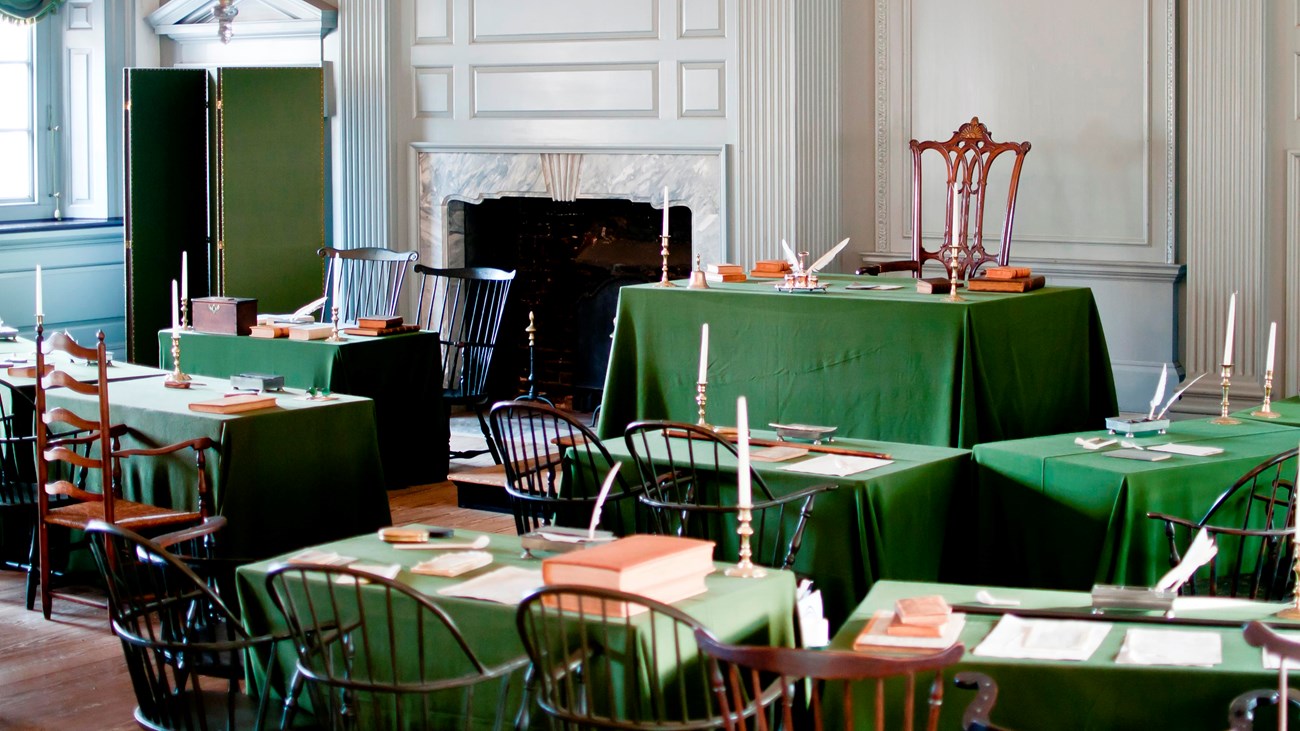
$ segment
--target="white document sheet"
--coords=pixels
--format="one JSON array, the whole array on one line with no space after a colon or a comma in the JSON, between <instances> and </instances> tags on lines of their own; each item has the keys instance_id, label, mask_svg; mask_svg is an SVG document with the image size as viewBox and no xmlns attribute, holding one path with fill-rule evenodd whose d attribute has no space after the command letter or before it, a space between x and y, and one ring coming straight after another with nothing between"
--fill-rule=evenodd
<instances>
[{"instance_id":1,"label":"white document sheet","mask_svg":"<svg viewBox=\"0 0 1300 731\"><path fill-rule=\"evenodd\" d=\"M541 569L530 570L512 566L506 566L483 575L439 590L440 595L476 599L504 604L518 605L524 597L544 585Z\"/></svg>"},{"instance_id":2,"label":"white document sheet","mask_svg":"<svg viewBox=\"0 0 1300 731\"><path fill-rule=\"evenodd\" d=\"M288 558L286 563L293 565L310 565L345 566L355 561L356 558L339 554L335 552L322 551L314 549L307 549Z\"/></svg>"},{"instance_id":3,"label":"white document sheet","mask_svg":"<svg viewBox=\"0 0 1300 731\"><path fill-rule=\"evenodd\" d=\"M785 467L784 471L831 476L845 476L862 472L887 465L892 464L894 460L887 460L874 458L843 455L828 454Z\"/></svg>"},{"instance_id":4,"label":"white document sheet","mask_svg":"<svg viewBox=\"0 0 1300 731\"><path fill-rule=\"evenodd\" d=\"M976 656L1053 660L1086 661L1094 653L1111 629L1111 623L1074 620L1023 619L1014 615L1005 615L973 652Z\"/></svg>"},{"instance_id":5,"label":"white document sheet","mask_svg":"<svg viewBox=\"0 0 1300 731\"><path fill-rule=\"evenodd\" d=\"M1169 443L1155 446L1146 447L1146 451L1156 451L1182 455L1202 457L1215 455L1223 453L1224 449L1216 447L1187 444Z\"/></svg>"},{"instance_id":6,"label":"white document sheet","mask_svg":"<svg viewBox=\"0 0 1300 731\"><path fill-rule=\"evenodd\" d=\"M1222 663L1221 635L1215 632L1162 629L1130 628L1126 633L1124 641L1116 660L1116 664L1212 667Z\"/></svg>"},{"instance_id":7,"label":"white document sheet","mask_svg":"<svg viewBox=\"0 0 1300 731\"><path fill-rule=\"evenodd\" d=\"M778 462L796 458L808 454L809 450L801 447L785 446L775 446L755 450L751 452L751 460L758 462Z\"/></svg>"}]
</instances>

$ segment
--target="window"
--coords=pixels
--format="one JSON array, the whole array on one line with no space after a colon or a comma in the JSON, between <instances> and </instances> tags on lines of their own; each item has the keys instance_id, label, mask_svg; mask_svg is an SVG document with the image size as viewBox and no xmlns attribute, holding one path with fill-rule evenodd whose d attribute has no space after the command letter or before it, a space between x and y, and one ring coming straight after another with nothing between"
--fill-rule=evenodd
<instances>
[{"instance_id":1,"label":"window","mask_svg":"<svg viewBox=\"0 0 1300 731\"><path fill-rule=\"evenodd\" d=\"M55 142L47 128L55 113L49 88L50 64L42 62L41 51L50 44L46 39L54 37L48 30L55 23L19 24L0 22L0 221L51 218L54 210L54 201L51 195L51 174L55 151ZM57 51L46 54L57 60Z\"/></svg>"}]
</instances>

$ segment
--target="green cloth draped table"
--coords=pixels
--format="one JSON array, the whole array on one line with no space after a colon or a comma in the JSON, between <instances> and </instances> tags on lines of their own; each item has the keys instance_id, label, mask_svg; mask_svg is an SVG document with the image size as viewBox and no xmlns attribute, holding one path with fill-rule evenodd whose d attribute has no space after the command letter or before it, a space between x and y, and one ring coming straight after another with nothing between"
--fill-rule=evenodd
<instances>
[{"instance_id":1,"label":"green cloth draped table","mask_svg":"<svg viewBox=\"0 0 1300 731\"><path fill-rule=\"evenodd\" d=\"M343 343L245 337L185 331L180 339L181 365L185 373L226 378L238 373L260 373L284 376L286 387L306 389L314 387L373 399L384 474L389 486L395 488L445 481L448 467L449 422L442 400L441 347L436 333L423 331L379 337L350 337ZM160 363L171 369L171 330L159 331Z\"/></svg>"},{"instance_id":2,"label":"green cloth draped table","mask_svg":"<svg viewBox=\"0 0 1300 731\"><path fill-rule=\"evenodd\" d=\"M598 432L602 439L618 435L634 419L664 419L695 422L701 323L711 323L707 420L713 424L734 425L736 397L747 395L752 427L774 422L837 425L841 436L969 448L977 443L1079 430L1117 413L1115 389L1102 327L1090 289L1051 287L1024 294L962 293L967 302L947 303L942 296L916 294L912 280L825 275L827 294L780 293L767 281L713 284L706 291L631 285L621 291ZM898 283L905 289L886 291L846 290L851 283Z\"/></svg>"},{"instance_id":3,"label":"green cloth draped table","mask_svg":"<svg viewBox=\"0 0 1300 731\"><path fill-rule=\"evenodd\" d=\"M208 483L214 498L215 510L229 521L218 537L222 552L233 557L260 558L390 524L391 520L375 436L373 403L368 399L343 395L327 401L308 401L300 396L281 395L273 408L226 415L190 411L189 403L220 398L230 390L228 380L202 377L189 389L167 389L159 378L116 382L109 384L110 419L128 426L121 448L152 448L207 435L217 446L207 454ZM128 458L121 462L126 498L184 509L197 509L196 474L192 449L165 456ZM63 406L87 415L97 399L59 388L48 393L49 406Z\"/></svg>"},{"instance_id":4,"label":"green cloth draped table","mask_svg":"<svg viewBox=\"0 0 1300 731\"><path fill-rule=\"evenodd\" d=\"M968 614L960 639L967 650L962 662L944 672L944 695L939 728L960 728L962 714L975 693L953 687L952 677L963 670L987 673L998 685L997 701L989 717L996 726L1014 729L1173 729L1184 731L1226 728L1230 702L1239 694L1257 688L1276 688L1278 672L1263 669L1261 651L1246 644L1239 627L1228 628L1125 623L1123 612L1105 618L1114 624L1092 658L1079 662L982 657L971 654L999 620L996 616ZM1119 665L1114 662L1129 627L1207 632L1221 635L1223 662L1213 667ZM878 583L832 640L831 649L848 650L875 610L892 610L897 599L935 594L943 595L950 604L975 604L975 593L982 587L885 581ZM994 588L989 591L996 597L1021 600L1021 609L1068 608L1087 610L1091 597L1079 592ZM1274 621L1271 615L1285 605L1220 599L1217 607L1177 612L1180 617L1231 620L1245 624L1252 620ZM857 728L870 728L875 696L874 682L855 687L853 709ZM838 691L827 696L827 728L842 728L843 713ZM916 686L917 701L922 702L929 691L929 675ZM901 684L892 686L895 713L903 692Z\"/></svg>"},{"instance_id":5,"label":"green cloth draped table","mask_svg":"<svg viewBox=\"0 0 1300 731\"><path fill-rule=\"evenodd\" d=\"M889 454L894 463L843 477L790 472L783 468L819 456L815 451L797 459L780 462L752 462L776 498L817 484L836 483L839 488L817 495L794 568L800 575L812 578L823 593L826 615L833 625L842 621L877 579L935 580L964 571L965 518L973 507L966 504L970 474L970 451L962 449L836 438L833 446ZM623 464L620 471L633 485L640 478L623 438L602 441L613 459ZM735 461L724 453L722 468L735 472ZM773 438L774 434L753 430L755 438ZM723 504L735 504L734 494L722 499ZM794 524L786 526L787 537Z\"/></svg>"},{"instance_id":6,"label":"green cloth draped table","mask_svg":"<svg viewBox=\"0 0 1300 731\"><path fill-rule=\"evenodd\" d=\"M1172 454L1166 461L1150 462L1107 457L1118 445L1091 452L1075 443L1075 438L1105 436L1104 430L977 445L974 451L977 483L979 554L984 561L978 574L969 578L990 584L1085 590L1097 583L1151 586L1169 567L1164 524L1146 517L1146 512L1159 512L1199 520L1217 497L1253 466L1300 443L1300 430L1282 424L1247 420L1239 425L1214 425L1205 419L1173 422L1166 435L1143 435L1132 440L1142 446L1180 442L1222 448L1222 454L1205 457ZM1215 523L1228 524L1229 513ZM1294 463L1283 472L1295 471Z\"/></svg>"},{"instance_id":7,"label":"green cloth draped table","mask_svg":"<svg viewBox=\"0 0 1300 731\"><path fill-rule=\"evenodd\" d=\"M516 625L517 605L438 595L439 590L506 566L540 570L541 560L521 558L521 548L518 536L490 535L493 564L451 579L411 573L408 568L440 552L397 550L372 533L321 545L318 549L352 557L365 564L400 564L404 567L397 580L428 596L448 613L472 650L488 665L496 665L525 654ZM776 571L761 579L730 578L724 575L722 565L706 579L707 593L673 604L728 641L794 646L794 576L788 572ZM285 620L270 598L265 577L275 560L240 566L237 575L238 599L245 627L253 634L286 630ZM476 693L470 713L473 728L495 728L495 693ZM435 707L428 728L460 726L461 710L458 704L452 708ZM290 642L281 642L277 650L281 682L292 675L297 656ZM440 666L428 675L465 671L458 652L433 653L433 662L443 661L448 667ZM652 629L643 621L636 645L643 648L654 641ZM261 689L266 681L260 674L265 657L252 664L253 682ZM480 533L472 531L456 531L455 542L472 541ZM532 713L535 727L541 710L534 707ZM415 676L418 668L398 668ZM300 700L310 703L305 692Z\"/></svg>"}]
</instances>

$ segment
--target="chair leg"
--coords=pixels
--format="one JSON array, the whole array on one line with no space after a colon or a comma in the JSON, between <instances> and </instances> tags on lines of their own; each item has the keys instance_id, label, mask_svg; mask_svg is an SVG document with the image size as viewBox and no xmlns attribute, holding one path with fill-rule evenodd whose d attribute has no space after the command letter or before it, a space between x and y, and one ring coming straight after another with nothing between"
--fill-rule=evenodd
<instances>
[{"instance_id":1,"label":"chair leg","mask_svg":"<svg viewBox=\"0 0 1300 731\"><path fill-rule=\"evenodd\" d=\"M483 403L477 403L473 406L480 425L481 432L485 438L488 450L492 457L495 464L501 464L502 460L497 450L490 432L490 429L485 416Z\"/></svg>"},{"instance_id":2,"label":"chair leg","mask_svg":"<svg viewBox=\"0 0 1300 731\"><path fill-rule=\"evenodd\" d=\"M38 528L33 524L28 555L27 573L25 583L25 604L28 611L32 610L34 606L39 567L45 563L39 562L38 549Z\"/></svg>"},{"instance_id":3,"label":"chair leg","mask_svg":"<svg viewBox=\"0 0 1300 731\"><path fill-rule=\"evenodd\" d=\"M40 567L40 591L43 617L50 620L52 600L52 596L50 588L51 576L48 525L42 520L38 520L37 529L39 549L38 556Z\"/></svg>"}]
</instances>

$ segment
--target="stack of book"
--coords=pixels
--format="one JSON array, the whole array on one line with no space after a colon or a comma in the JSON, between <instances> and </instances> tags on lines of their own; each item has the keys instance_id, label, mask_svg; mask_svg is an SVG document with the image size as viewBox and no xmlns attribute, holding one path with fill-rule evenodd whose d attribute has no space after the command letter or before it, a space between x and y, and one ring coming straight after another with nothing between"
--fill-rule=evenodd
<instances>
[{"instance_id":1,"label":"stack of book","mask_svg":"<svg viewBox=\"0 0 1300 731\"><path fill-rule=\"evenodd\" d=\"M542 561L542 577L546 585L574 585L617 590L637 594L660 602L671 603L706 592L705 577L715 570L712 558L714 542L670 536L633 535L612 542L547 558ZM620 617L630 616L646 610L643 606L623 602L605 601L565 596L558 606L566 610Z\"/></svg>"},{"instance_id":2,"label":"stack of book","mask_svg":"<svg viewBox=\"0 0 1300 731\"><path fill-rule=\"evenodd\" d=\"M756 278L784 278L785 274L791 270L790 262L783 260L760 260L755 263L754 267L749 276Z\"/></svg>"},{"instance_id":3,"label":"stack of book","mask_svg":"<svg viewBox=\"0 0 1300 731\"><path fill-rule=\"evenodd\" d=\"M1026 267L999 266L987 268L982 276L970 279L967 285L970 291L1013 292L1025 292L1040 288L1045 285L1045 277L1041 275L1033 275L1030 268Z\"/></svg>"},{"instance_id":4,"label":"stack of book","mask_svg":"<svg viewBox=\"0 0 1300 731\"><path fill-rule=\"evenodd\" d=\"M943 649L952 645L957 639L965 622L965 615L952 613L951 608L941 595L931 595L897 600L893 613L887 610L877 611L856 639L854 645L856 650L866 647L893 647L927 649Z\"/></svg>"},{"instance_id":5,"label":"stack of book","mask_svg":"<svg viewBox=\"0 0 1300 731\"><path fill-rule=\"evenodd\" d=\"M389 317L362 317L358 318L356 327L344 328L344 334L359 336L381 336L414 331L419 329L417 325L404 325L402 316L393 316Z\"/></svg>"},{"instance_id":6,"label":"stack of book","mask_svg":"<svg viewBox=\"0 0 1300 731\"><path fill-rule=\"evenodd\" d=\"M707 281L712 282L741 282L747 279L743 269L740 265L727 263L711 264L707 265L705 275Z\"/></svg>"}]
</instances>

